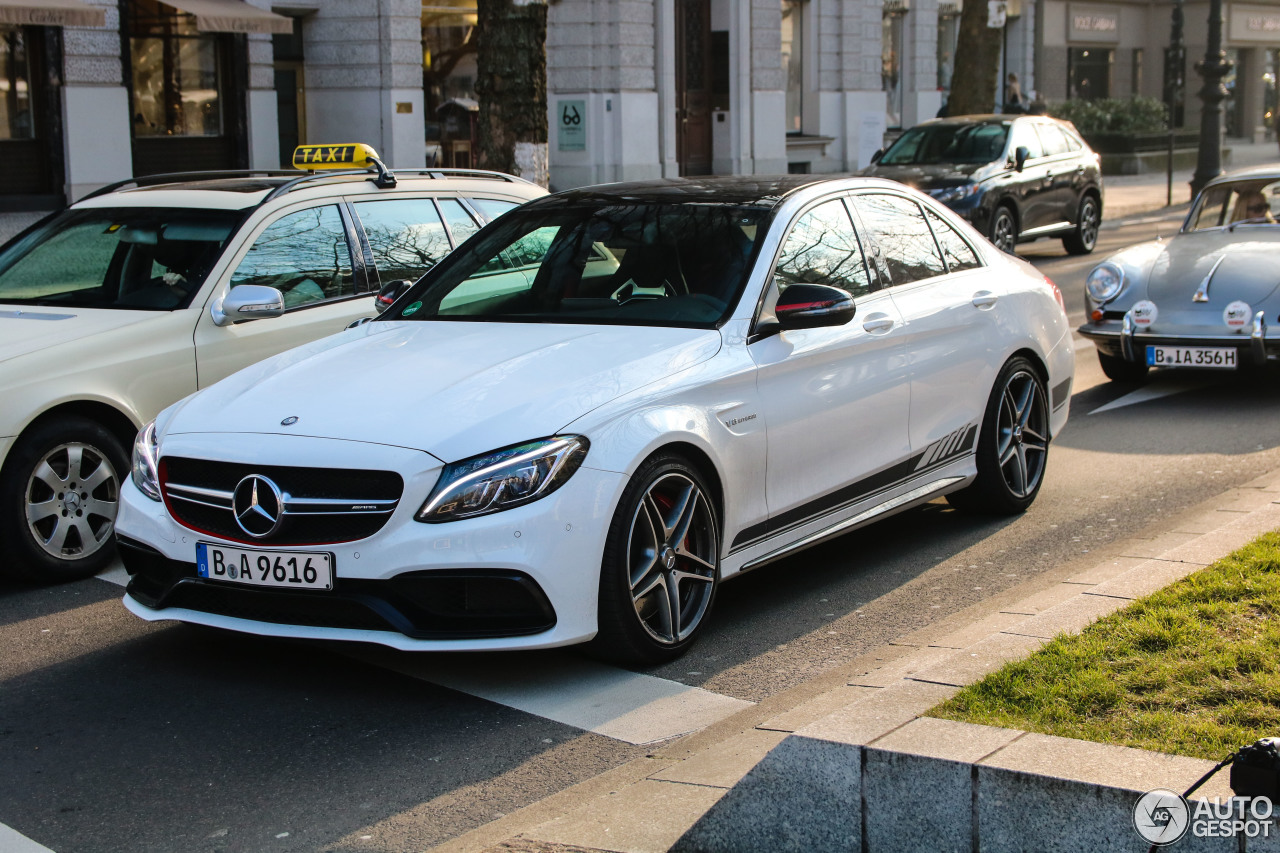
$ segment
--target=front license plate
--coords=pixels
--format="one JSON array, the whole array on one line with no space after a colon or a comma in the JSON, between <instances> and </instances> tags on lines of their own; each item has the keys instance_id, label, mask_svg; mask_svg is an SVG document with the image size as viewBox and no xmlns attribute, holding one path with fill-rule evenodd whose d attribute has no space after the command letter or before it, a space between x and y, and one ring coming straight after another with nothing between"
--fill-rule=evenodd
<instances>
[{"instance_id":1,"label":"front license plate","mask_svg":"<svg viewBox=\"0 0 1280 853\"><path fill-rule=\"evenodd\" d=\"M1224 369L1236 369L1238 352L1235 348L1191 347L1147 346L1147 365L1158 367L1194 367Z\"/></svg>"},{"instance_id":2,"label":"front license plate","mask_svg":"<svg viewBox=\"0 0 1280 853\"><path fill-rule=\"evenodd\" d=\"M329 553L314 552L270 551L235 548L207 543L197 543L197 572L200 577L242 584L277 588L329 590L333 588L333 556Z\"/></svg>"}]
</instances>

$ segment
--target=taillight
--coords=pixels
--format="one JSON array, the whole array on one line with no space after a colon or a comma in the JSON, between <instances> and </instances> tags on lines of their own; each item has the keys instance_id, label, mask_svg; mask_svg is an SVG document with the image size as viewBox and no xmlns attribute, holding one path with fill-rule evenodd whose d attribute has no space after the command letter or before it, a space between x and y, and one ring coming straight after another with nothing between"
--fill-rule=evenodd
<instances>
[{"instance_id":1,"label":"taillight","mask_svg":"<svg viewBox=\"0 0 1280 853\"><path fill-rule=\"evenodd\" d=\"M1056 283L1046 275L1044 279L1051 289L1055 299L1061 309L1066 313L1065 303L1063 295Z\"/></svg>"}]
</instances>

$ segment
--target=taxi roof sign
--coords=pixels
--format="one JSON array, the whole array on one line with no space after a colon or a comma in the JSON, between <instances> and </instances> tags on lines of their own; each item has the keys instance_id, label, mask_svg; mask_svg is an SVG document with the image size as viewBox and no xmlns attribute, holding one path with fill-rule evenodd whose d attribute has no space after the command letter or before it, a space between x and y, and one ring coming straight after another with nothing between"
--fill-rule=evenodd
<instances>
[{"instance_id":1,"label":"taxi roof sign","mask_svg":"<svg viewBox=\"0 0 1280 853\"><path fill-rule=\"evenodd\" d=\"M348 143L346 144L301 145L294 149L292 163L295 168L305 170L365 168L378 165L379 156L371 146L360 143Z\"/></svg>"}]
</instances>

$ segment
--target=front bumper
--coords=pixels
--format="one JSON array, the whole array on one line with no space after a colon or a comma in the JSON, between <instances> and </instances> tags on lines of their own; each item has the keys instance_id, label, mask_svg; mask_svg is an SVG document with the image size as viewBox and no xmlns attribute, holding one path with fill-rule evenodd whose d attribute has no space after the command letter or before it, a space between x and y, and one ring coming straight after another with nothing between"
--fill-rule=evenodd
<instances>
[{"instance_id":1,"label":"front bumper","mask_svg":"<svg viewBox=\"0 0 1280 853\"><path fill-rule=\"evenodd\" d=\"M1251 329L1246 333L1224 333L1209 327L1180 327L1152 332L1140 330L1126 314L1122 320L1086 324L1078 328L1079 334L1093 342L1101 353L1128 361L1145 363L1147 345L1185 347L1225 347L1237 349L1239 363L1262 366L1280 360L1280 333L1270 333L1264 315L1260 312L1254 315Z\"/></svg>"}]
</instances>

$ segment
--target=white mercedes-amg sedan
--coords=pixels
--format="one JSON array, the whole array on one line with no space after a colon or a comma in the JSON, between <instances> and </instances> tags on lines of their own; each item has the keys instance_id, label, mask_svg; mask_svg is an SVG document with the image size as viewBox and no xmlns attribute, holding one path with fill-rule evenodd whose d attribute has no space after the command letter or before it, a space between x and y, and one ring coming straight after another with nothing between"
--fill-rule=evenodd
<instances>
[{"instance_id":1,"label":"white mercedes-amg sedan","mask_svg":"<svg viewBox=\"0 0 1280 853\"><path fill-rule=\"evenodd\" d=\"M592 644L601 655L642 665L683 654L707 623L720 583L809 546L940 496L961 510L1001 513L1025 511L1043 483L1050 440L1067 422L1074 354L1061 294L1028 264L999 251L943 205L883 179L790 177L673 180L611 185L549 195L491 223L407 290L376 320L261 362L168 408L139 434L115 529L130 579L124 604L146 620L177 620L264 635L374 642L404 650L490 650Z\"/></svg>"}]
</instances>

